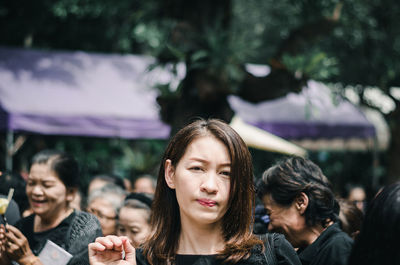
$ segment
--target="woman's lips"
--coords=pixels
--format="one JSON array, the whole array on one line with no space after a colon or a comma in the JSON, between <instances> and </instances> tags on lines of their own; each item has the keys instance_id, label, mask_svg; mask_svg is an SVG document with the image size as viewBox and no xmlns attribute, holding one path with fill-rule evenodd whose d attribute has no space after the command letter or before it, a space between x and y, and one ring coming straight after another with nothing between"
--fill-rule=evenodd
<instances>
[{"instance_id":1,"label":"woman's lips","mask_svg":"<svg viewBox=\"0 0 400 265\"><path fill-rule=\"evenodd\" d=\"M42 201L36 200L31 200L31 201L32 206L36 206L36 207L41 205L46 202L43 200Z\"/></svg>"},{"instance_id":2,"label":"woman's lips","mask_svg":"<svg viewBox=\"0 0 400 265\"><path fill-rule=\"evenodd\" d=\"M212 207L216 205L217 203L215 201L206 199L198 199L198 201L197 199L198 203L204 206L208 207Z\"/></svg>"}]
</instances>

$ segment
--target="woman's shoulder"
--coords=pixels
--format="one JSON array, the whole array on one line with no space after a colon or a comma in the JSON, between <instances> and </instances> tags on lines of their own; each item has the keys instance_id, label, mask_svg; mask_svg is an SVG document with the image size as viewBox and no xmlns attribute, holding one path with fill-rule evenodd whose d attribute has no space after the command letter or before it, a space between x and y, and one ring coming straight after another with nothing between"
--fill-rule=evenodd
<instances>
[{"instance_id":1,"label":"woman's shoulder","mask_svg":"<svg viewBox=\"0 0 400 265\"><path fill-rule=\"evenodd\" d=\"M297 254L292 245L288 242L283 234L277 233L268 233L270 234L266 234L261 237L264 242L264 244L270 244L271 248L270 251L273 251L272 255L275 256L277 264L294 265L301 265L301 262ZM266 247L264 251L268 251Z\"/></svg>"},{"instance_id":2,"label":"woman's shoulder","mask_svg":"<svg viewBox=\"0 0 400 265\"><path fill-rule=\"evenodd\" d=\"M70 237L71 241L78 240L81 238L89 239L90 240L99 236L102 236L100 223L99 222L97 218L93 215L89 213L81 211L75 210L74 215L75 215L71 223L70 232Z\"/></svg>"}]
</instances>

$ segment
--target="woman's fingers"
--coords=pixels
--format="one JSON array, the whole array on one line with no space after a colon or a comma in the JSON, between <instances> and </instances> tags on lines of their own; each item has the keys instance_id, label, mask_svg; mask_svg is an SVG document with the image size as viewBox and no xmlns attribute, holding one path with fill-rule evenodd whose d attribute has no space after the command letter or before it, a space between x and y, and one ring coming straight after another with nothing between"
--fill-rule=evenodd
<instances>
[{"instance_id":1,"label":"woman's fingers","mask_svg":"<svg viewBox=\"0 0 400 265\"><path fill-rule=\"evenodd\" d=\"M119 237L112 235L108 235L110 236L102 237L98 237L95 242L100 244L104 246L106 248L104 249L113 250L111 249L118 250L122 250L122 241Z\"/></svg>"},{"instance_id":2,"label":"woman's fingers","mask_svg":"<svg viewBox=\"0 0 400 265\"><path fill-rule=\"evenodd\" d=\"M104 251L106 248L103 244L96 242L92 243L91 242L88 246L89 250L89 255L91 250L93 253L93 254L97 251Z\"/></svg>"},{"instance_id":3,"label":"woman's fingers","mask_svg":"<svg viewBox=\"0 0 400 265\"><path fill-rule=\"evenodd\" d=\"M6 227L8 231L13 233L17 239L21 239L21 238L25 237L20 230L15 227L11 225L7 224Z\"/></svg>"},{"instance_id":4,"label":"woman's fingers","mask_svg":"<svg viewBox=\"0 0 400 265\"><path fill-rule=\"evenodd\" d=\"M121 237L121 239L123 243L123 247L125 251L125 260L131 264L134 265L136 265L136 256L135 249L130 243L129 239L126 237Z\"/></svg>"}]
</instances>

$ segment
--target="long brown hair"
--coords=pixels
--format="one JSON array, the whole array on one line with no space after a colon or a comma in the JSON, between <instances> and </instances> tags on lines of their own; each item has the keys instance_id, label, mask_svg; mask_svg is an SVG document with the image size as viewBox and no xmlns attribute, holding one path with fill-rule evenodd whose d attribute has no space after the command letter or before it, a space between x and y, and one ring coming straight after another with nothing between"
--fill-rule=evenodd
<instances>
[{"instance_id":1,"label":"long brown hair","mask_svg":"<svg viewBox=\"0 0 400 265\"><path fill-rule=\"evenodd\" d=\"M241 138L230 126L223 122L215 119L208 120L198 120L181 129L170 141L163 156L159 172L156 190L152 208L151 225L153 229L153 234L144 246L144 253L149 263L155 265L173 262L178 246L181 229L179 206L176 197L175 190L169 188L165 180L165 162L169 158L175 168L191 142L200 136L212 135L222 142L227 147L231 161L231 171L230 194L227 211L222 218L222 232L226 243L225 248L219 253L219 257L227 263L236 263L240 260L249 257L251 248L262 242L255 238L251 231L253 217L254 197L253 173L251 157L246 145Z\"/></svg>"}]
</instances>

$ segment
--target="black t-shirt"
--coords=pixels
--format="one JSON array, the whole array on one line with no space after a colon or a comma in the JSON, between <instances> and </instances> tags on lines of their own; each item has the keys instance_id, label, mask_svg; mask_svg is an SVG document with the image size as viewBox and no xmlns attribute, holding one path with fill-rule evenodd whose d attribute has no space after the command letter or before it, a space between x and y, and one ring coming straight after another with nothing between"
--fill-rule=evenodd
<instances>
[{"instance_id":1,"label":"black t-shirt","mask_svg":"<svg viewBox=\"0 0 400 265\"><path fill-rule=\"evenodd\" d=\"M280 235L274 238L274 251L277 259L278 265L302 265L295 251L289 242L285 239L283 235ZM175 255L175 265L220 265L224 264L223 261L217 258L217 255ZM257 245L251 250L251 254L249 258L241 261L236 265L271 265L267 263L266 258L262 250L262 246ZM136 249L136 255L137 265L147 265L149 264L142 254L142 250Z\"/></svg>"},{"instance_id":2,"label":"black t-shirt","mask_svg":"<svg viewBox=\"0 0 400 265\"><path fill-rule=\"evenodd\" d=\"M299 257L303 265L346 265L350 253L353 245L353 240L344 232L340 228L338 223L335 223L322 232L320 236L310 245L303 249L300 249L298 252Z\"/></svg>"}]
</instances>

